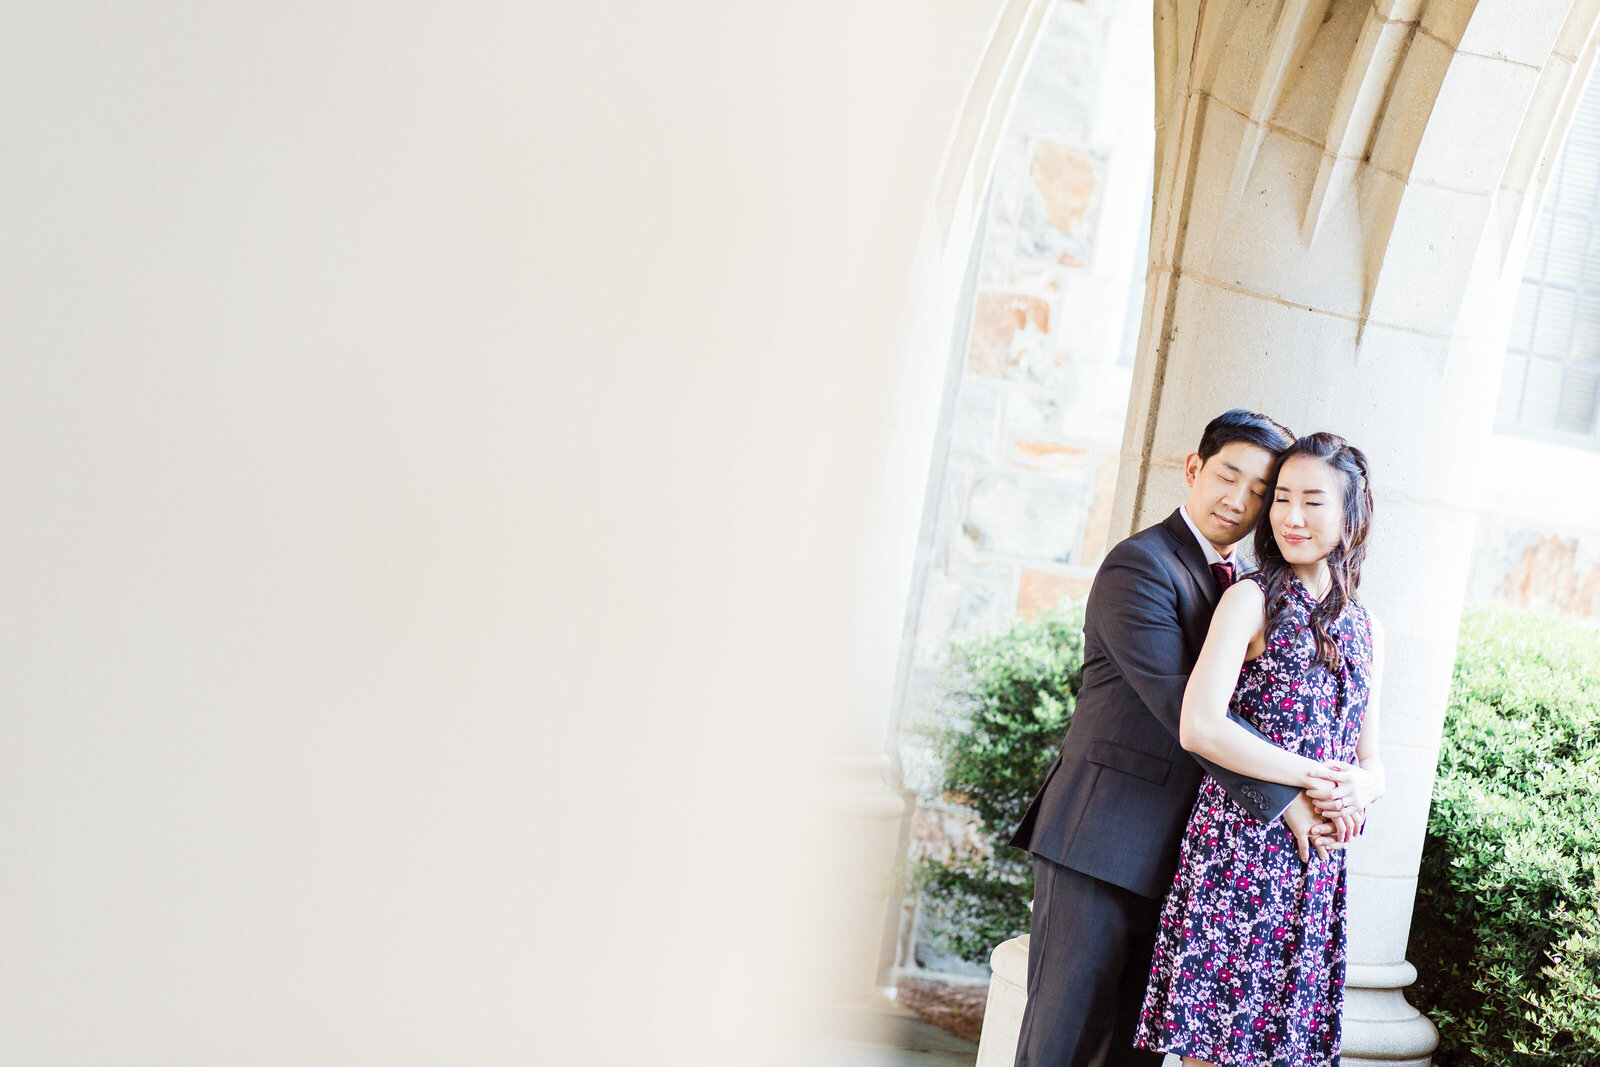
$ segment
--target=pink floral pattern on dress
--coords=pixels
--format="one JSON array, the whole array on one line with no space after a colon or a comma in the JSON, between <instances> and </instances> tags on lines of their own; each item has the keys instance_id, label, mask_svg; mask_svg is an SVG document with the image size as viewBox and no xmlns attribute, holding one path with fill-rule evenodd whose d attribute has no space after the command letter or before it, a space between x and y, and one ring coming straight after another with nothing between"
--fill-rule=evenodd
<instances>
[{"instance_id":1,"label":"pink floral pattern on dress","mask_svg":"<svg viewBox=\"0 0 1600 1067\"><path fill-rule=\"evenodd\" d=\"M1225 1067L1339 1067L1346 946L1346 864L1343 850L1302 865L1291 834L1281 820L1263 826L1208 776L1203 779L1182 843L1179 867L1163 907L1144 1006L1134 1045L1195 1057ZM1308 613L1315 602L1297 580L1291 584L1292 611L1269 636L1265 652L1243 666L1229 707L1281 747L1311 758L1353 761L1370 688L1372 653L1370 618L1361 606L1348 603L1331 629L1343 650L1341 669L1330 673L1317 659Z\"/></svg>"}]
</instances>

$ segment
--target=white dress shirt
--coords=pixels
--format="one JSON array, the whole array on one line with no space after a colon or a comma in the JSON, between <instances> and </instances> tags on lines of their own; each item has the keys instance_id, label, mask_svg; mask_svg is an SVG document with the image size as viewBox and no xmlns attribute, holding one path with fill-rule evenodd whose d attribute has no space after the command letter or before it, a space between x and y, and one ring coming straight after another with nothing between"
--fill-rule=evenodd
<instances>
[{"instance_id":1,"label":"white dress shirt","mask_svg":"<svg viewBox=\"0 0 1600 1067\"><path fill-rule=\"evenodd\" d=\"M1189 514L1186 505L1179 508L1181 515L1195 537L1203 551L1208 565L1218 563L1235 564L1235 558L1238 552L1232 552L1226 557L1222 556L1208 539L1202 535L1193 519ZM1239 567L1235 565L1235 578L1240 577L1242 573Z\"/></svg>"}]
</instances>

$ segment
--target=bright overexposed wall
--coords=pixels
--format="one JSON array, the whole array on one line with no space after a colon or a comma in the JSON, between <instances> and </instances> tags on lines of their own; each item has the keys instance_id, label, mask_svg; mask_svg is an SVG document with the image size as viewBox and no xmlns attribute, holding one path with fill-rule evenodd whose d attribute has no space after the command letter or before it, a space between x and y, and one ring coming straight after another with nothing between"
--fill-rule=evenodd
<instances>
[{"instance_id":1,"label":"bright overexposed wall","mask_svg":"<svg viewBox=\"0 0 1600 1067\"><path fill-rule=\"evenodd\" d=\"M995 6L940 3L402 6L336 0L322 4L15 6L0 16L0 293L0 712L0 1059L15 1064L746 1063L781 1015L786 933L803 938L821 905L806 890L805 827L828 818L795 805L793 752L882 740L850 705L842 642L891 372L882 370L904 327L910 264L962 95L987 39Z\"/></svg>"},{"instance_id":2,"label":"bright overexposed wall","mask_svg":"<svg viewBox=\"0 0 1600 1067\"><path fill-rule=\"evenodd\" d=\"M993 104L1007 106L991 169L983 177L982 223L975 240L956 250L965 279L936 379L945 391L944 414L925 483L918 556L900 648L892 743L905 787L919 795L905 831L910 857L942 856L976 847L970 812L940 797L942 766L932 734L947 718L937 680L954 639L1007 626L1018 613L1032 614L1085 592L1105 551L1143 290L1151 190L1153 86L1151 9L1135 0L1057 0L1043 7L1016 90ZM897 955L903 968L982 971L941 951L940 940L907 900Z\"/></svg>"},{"instance_id":3,"label":"bright overexposed wall","mask_svg":"<svg viewBox=\"0 0 1600 1067\"><path fill-rule=\"evenodd\" d=\"M1477 540L1468 597L1532 610L1565 613L1600 621L1600 504L1586 488L1600 483L1600 452L1503 432L1494 434L1484 454L1482 510L1477 518Z\"/></svg>"}]
</instances>

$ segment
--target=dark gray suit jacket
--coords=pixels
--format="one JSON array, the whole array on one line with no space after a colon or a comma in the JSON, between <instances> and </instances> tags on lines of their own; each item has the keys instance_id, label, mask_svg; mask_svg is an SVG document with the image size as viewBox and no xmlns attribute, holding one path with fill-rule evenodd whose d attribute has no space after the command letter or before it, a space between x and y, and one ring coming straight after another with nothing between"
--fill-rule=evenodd
<instances>
[{"instance_id":1,"label":"dark gray suit jacket","mask_svg":"<svg viewBox=\"0 0 1600 1067\"><path fill-rule=\"evenodd\" d=\"M1097 572L1086 607L1083 682L1059 756L1010 843L1054 862L1154 899L1167 892L1177 865L1180 841L1203 774L1209 772L1237 802L1263 823L1277 819L1299 790L1238 775L1183 751L1178 738L1183 693L1207 633L1219 593L1199 543L1177 510L1165 520L1115 545Z\"/></svg>"}]
</instances>

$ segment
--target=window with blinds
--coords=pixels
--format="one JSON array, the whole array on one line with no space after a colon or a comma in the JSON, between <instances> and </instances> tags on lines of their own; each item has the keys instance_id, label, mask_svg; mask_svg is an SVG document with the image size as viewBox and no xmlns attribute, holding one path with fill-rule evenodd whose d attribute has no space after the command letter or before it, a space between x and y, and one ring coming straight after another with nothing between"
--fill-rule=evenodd
<instances>
[{"instance_id":1,"label":"window with blinds","mask_svg":"<svg viewBox=\"0 0 1600 1067\"><path fill-rule=\"evenodd\" d=\"M1519 292L1507 348L1496 419L1496 429L1567 439L1579 434L1596 447L1596 417L1600 399L1600 216L1600 93L1593 82L1584 94L1549 185Z\"/></svg>"}]
</instances>

